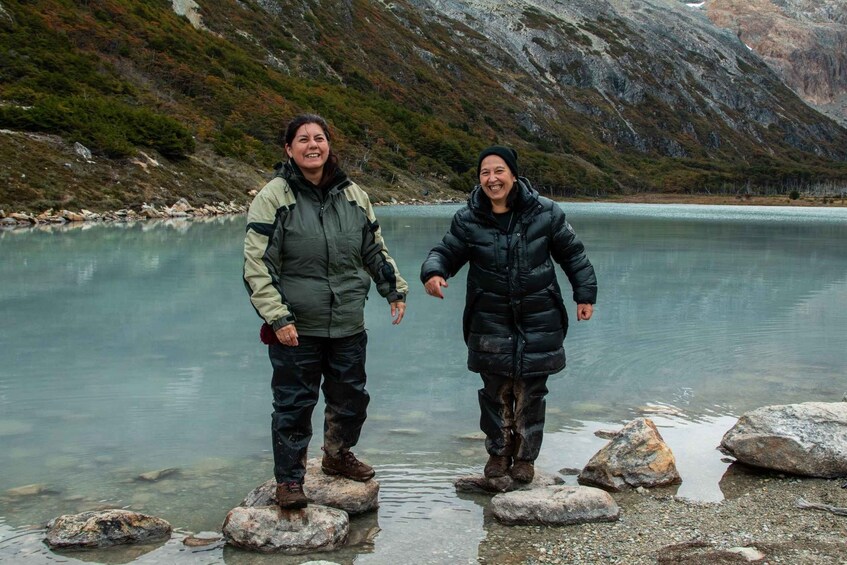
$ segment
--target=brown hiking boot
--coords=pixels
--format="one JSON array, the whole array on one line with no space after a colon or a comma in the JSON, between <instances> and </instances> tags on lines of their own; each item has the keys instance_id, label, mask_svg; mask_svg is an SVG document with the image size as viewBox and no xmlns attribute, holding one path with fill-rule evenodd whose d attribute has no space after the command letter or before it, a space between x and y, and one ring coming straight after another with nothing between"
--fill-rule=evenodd
<instances>
[{"instance_id":1,"label":"brown hiking boot","mask_svg":"<svg viewBox=\"0 0 847 565\"><path fill-rule=\"evenodd\" d=\"M484 474L485 478L497 478L506 476L509 469L510 462L510 457L504 456L490 455L484 469Z\"/></svg>"},{"instance_id":2,"label":"brown hiking boot","mask_svg":"<svg viewBox=\"0 0 847 565\"><path fill-rule=\"evenodd\" d=\"M322 460L322 471L328 475L339 475L356 481L363 482L370 480L375 474L374 468L358 460L352 452L348 451L343 451L334 456L325 451Z\"/></svg>"},{"instance_id":3,"label":"brown hiking boot","mask_svg":"<svg viewBox=\"0 0 847 565\"><path fill-rule=\"evenodd\" d=\"M293 482L281 483L277 484L276 489L276 497L278 505L283 509L289 510L307 507L308 501L303 491L302 484L298 482L294 481Z\"/></svg>"},{"instance_id":4,"label":"brown hiking boot","mask_svg":"<svg viewBox=\"0 0 847 565\"><path fill-rule=\"evenodd\" d=\"M510 470L511 477L516 481L526 483L530 483L534 477L534 464L532 461L520 460L516 460Z\"/></svg>"}]
</instances>

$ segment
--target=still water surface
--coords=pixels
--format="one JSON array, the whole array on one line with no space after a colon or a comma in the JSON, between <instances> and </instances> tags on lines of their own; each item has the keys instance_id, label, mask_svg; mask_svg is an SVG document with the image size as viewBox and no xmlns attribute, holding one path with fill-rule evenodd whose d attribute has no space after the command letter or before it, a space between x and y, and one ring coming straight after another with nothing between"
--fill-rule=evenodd
<instances>
[{"instance_id":1,"label":"still water surface","mask_svg":"<svg viewBox=\"0 0 847 565\"><path fill-rule=\"evenodd\" d=\"M175 540L160 547L57 556L42 546L39 526L54 516L105 506L124 506L168 519L181 533L218 530L227 512L253 488L273 475L270 447L270 367L241 278L243 216L204 222L156 222L36 231L0 231L0 561L65 562L299 563L309 558L266 557L225 549L191 551ZM683 482L676 493L696 500L721 500L720 479L727 466L714 448L741 412L768 404L840 400L847 389L847 210L780 208L586 204L565 204L565 208L597 271L601 294L591 322L572 322L567 342L568 368L550 380L546 432L538 467L550 471L582 467L605 442L592 434L646 415L654 419L675 454ZM344 563L461 563L497 555L516 530L500 527L483 514L484 498L456 494L450 483L458 475L480 471L486 457L478 435L477 376L467 372L460 325L464 294L464 271L449 284L444 302L426 296L417 278L421 261L446 230L456 206L377 208L388 247L412 287L404 324L391 327L388 306L373 290L368 305L370 411L357 453L376 466L381 487L379 511L353 520L353 530L373 540L325 557ZM134 480L140 473L169 468L179 471L155 483ZM12 496L5 491L37 482L47 490L38 496ZM317 457L322 408L317 407L312 454Z\"/></svg>"}]
</instances>

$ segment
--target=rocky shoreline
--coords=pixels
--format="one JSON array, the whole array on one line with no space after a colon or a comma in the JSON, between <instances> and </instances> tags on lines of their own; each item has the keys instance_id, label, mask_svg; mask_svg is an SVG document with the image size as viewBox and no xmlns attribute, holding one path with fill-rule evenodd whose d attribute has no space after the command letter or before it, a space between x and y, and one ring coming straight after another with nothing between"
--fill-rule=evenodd
<instances>
[{"instance_id":1,"label":"rocky shoreline","mask_svg":"<svg viewBox=\"0 0 847 565\"><path fill-rule=\"evenodd\" d=\"M126 208L98 213L83 209L78 211L49 209L37 214L22 211L7 213L0 208L0 229L53 225L61 225L84 222L123 222L153 219L174 219L211 217L246 213L250 203L219 202L194 206L185 198L180 198L173 205L158 207L145 203L137 210ZM793 200L785 196L764 196L673 194L638 193L629 195L610 195L603 197L572 198L566 201L581 202L604 202L624 204L674 204L756 206L842 207L847 206L844 197L825 197L809 195ZM464 201L460 198L417 199L413 198L399 200L393 197L389 200L373 200L373 206L398 205L423 205L458 204ZM250 190L249 197L255 196L257 190Z\"/></svg>"},{"instance_id":2,"label":"rocky shoreline","mask_svg":"<svg viewBox=\"0 0 847 565\"><path fill-rule=\"evenodd\" d=\"M128 208L98 213L83 209L77 212L64 209L57 211L49 209L37 214L32 214L22 211L7 214L0 208L0 229L42 226L50 226L80 223L102 223L127 222L156 219L181 219L204 218L240 214L246 214L250 204L239 204L234 201L228 203L220 202L195 207L189 203L187 199L181 198L171 206L158 207L148 204L143 204L138 211ZM406 201L392 200L388 202L373 202L374 206L389 205L423 205L460 203L459 199L442 199L426 201L413 198ZM251 191L251 196L255 195L256 191Z\"/></svg>"},{"instance_id":3,"label":"rocky shoreline","mask_svg":"<svg viewBox=\"0 0 847 565\"><path fill-rule=\"evenodd\" d=\"M96 213L85 209L76 212L64 209L57 212L51 209L35 215L24 212L17 212L6 215L4 211L0 209L0 227L29 227L43 225L62 225L70 223L95 222L120 222L157 219L207 217L246 213L247 206L232 202L228 203L218 202L213 205L207 204L200 207L194 207L184 198L179 200L171 206L157 209L154 205L143 204L138 212L132 209L122 209L100 213Z\"/></svg>"}]
</instances>

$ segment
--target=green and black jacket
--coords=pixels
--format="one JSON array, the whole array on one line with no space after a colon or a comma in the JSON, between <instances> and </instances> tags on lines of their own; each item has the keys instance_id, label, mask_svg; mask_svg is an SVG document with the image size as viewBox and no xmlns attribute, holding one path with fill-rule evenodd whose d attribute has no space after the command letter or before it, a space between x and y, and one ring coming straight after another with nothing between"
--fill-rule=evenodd
<instances>
[{"instance_id":1,"label":"green and black jacket","mask_svg":"<svg viewBox=\"0 0 847 565\"><path fill-rule=\"evenodd\" d=\"M326 189L319 189L304 179L297 166L289 161L257 195L250 206L244 248L244 281L257 314L275 329L294 322L300 335L324 337L345 337L364 331L364 307L372 278L376 282L378 293L390 302L405 300L408 289L385 245L367 193L340 171Z\"/></svg>"}]
</instances>

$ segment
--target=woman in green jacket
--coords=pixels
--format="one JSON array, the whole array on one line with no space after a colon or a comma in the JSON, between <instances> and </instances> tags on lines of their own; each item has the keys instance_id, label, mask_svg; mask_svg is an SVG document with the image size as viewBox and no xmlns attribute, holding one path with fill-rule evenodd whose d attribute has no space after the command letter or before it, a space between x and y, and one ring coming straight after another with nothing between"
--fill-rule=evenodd
<instances>
[{"instance_id":1,"label":"woman in green jacket","mask_svg":"<svg viewBox=\"0 0 847 565\"><path fill-rule=\"evenodd\" d=\"M364 325L364 306L372 278L380 294L388 300L394 325L402 322L408 287L388 253L367 194L341 171L330 146L330 131L324 119L316 115L301 115L290 121L285 133L285 150L289 158L275 177L258 193L250 207L244 249L244 278L253 306L264 322L262 337L268 345L273 372L273 401L272 432L277 501L282 508L303 508L308 502L302 490L307 449L312 434L311 417L321 387L326 402L322 471L365 482L374 476L374 470L354 456L349 449L357 443L368 406L365 366L367 337Z\"/></svg>"}]
</instances>

